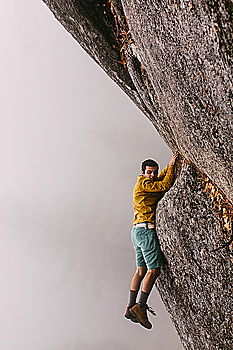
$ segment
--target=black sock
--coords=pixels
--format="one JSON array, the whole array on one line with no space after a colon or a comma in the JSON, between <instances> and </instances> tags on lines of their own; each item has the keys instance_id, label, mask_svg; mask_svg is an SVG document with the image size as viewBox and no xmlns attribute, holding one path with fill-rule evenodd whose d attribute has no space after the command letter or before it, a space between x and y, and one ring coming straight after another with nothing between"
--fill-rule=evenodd
<instances>
[{"instance_id":1,"label":"black sock","mask_svg":"<svg viewBox=\"0 0 233 350\"><path fill-rule=\"evenodd\" d=\"M141 291L141 292L138 304L140 305L138 306L144 307L146 305L148 297L149 297L150 293L148 293Z\"/></svg>"},{"instance_id":2,"label":"black sock","mask_svg":"<svg viewBox=\"0 0 233 350\"><path fill-rule=\"evenodd\" d=\"M138 295L138 290L136 291L130 290L129 295L129 299L128 308L129 308L135 305L136 303L137 293Z\"/></svg>"}]
</instances>

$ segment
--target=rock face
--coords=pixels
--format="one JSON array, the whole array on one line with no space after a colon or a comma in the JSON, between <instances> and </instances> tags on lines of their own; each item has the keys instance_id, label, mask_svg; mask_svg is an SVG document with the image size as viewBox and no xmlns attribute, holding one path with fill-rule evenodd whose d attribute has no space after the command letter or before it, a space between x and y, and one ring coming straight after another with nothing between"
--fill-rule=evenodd
<instances>
[{"instance_id":1,"label":"rock face","mask_svg":"<svg viewBox=\"0 0 233 350\"><path fill-rule=\"evenodd\" d=\"M232 79L231 74L232 52L232 2L228 0L213 1L177 0L146 1L132 0L44 0L55 16L89 54L105 71L129 96L146 115L173 151L179 151L181 158L189 161L189 165L181 162L181 171L176 180L174 187L168 192L160 203L158 213L158 234L167 259L167 264L158 284L159 291L179 333L185 349L221 350L230 349L229 313L230 309L229 286L230 254L232 231L232 207L230 202L233 198L232 148Z\"/></svg>"},{"instance_id":2,"label":"rock face","mask_svg":"<svg viewBox=\"0 0 233 350\"><path fill-rule=\"evenodd\" d=\"M161 245L166 257L167 263L157 285L164 303L172 318L185 349L216 350L230 350L232 345L231 330L231 293L230 289L231 279L230 245L230 231L227 225L228 220L223 216L223 212L230 212L232 208L225 198L221 198L221 194L213 192L218 191L211 183L206 183L197 171L191 166L185 165L173 188L168 192L160 203L157 213L158 226L157 230ZM208 186L209 190L205 191Z\"/></svg>"}]
</instances>

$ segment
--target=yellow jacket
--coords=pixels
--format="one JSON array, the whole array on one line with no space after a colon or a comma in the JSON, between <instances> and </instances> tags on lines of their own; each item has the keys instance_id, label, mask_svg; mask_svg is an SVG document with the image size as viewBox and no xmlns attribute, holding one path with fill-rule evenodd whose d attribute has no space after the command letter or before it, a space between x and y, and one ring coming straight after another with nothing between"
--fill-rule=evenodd
<instances>
[{"instance_id":1,"label":"yellow jacket","mask_svg":"<svg viewBox=\"0 0 233 350\"><path fill-rule=\"evenodd\" d=\"M133 202L134 206L134 224L146 222L154 223L155 219L155 209L158 202L162 197L165 191L169 190L172 184L174 173L174 166L169 166L162 170L155 180L153 180L142 175L138 177L137 183L134 188Z\"/></svg>"}]
</instances>

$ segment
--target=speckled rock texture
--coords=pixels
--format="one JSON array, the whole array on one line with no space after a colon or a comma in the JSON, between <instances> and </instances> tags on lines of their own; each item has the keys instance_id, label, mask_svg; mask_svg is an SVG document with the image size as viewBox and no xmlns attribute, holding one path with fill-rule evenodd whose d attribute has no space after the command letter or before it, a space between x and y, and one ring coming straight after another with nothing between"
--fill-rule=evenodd
<instances>
[{"instance_id":1,"label":"speckled rock texture","mask_svg":"<svg viewBox=\"0 0 233 350\"><path fill-rule=\"evenodd\" d=\"M230 303L229 292L230 256L232 229L233 173L232 108L232 14L233 4L231 0L160 0L43 0L60 22L88 53L125 92L145 114L172 150L180 153L180 171L173 187L162 200L158 209L158 233L167 262L164 272L158 283L158 289L180 336L185 349L200 350L230 350L230 335L229 321Z\"/></svg>"},{"instance_id":2,"label":"speckled rock texture","mask_svg":"<svg viewBox=\"0 0 233 350\"><path fill-rule=\"evenodd\" d=\"M160 203L157 213L157 233L167 262L157 283L162 299L172 318L185 349L200 350L223 350L232 349L231 317L232 313L231 298L232 275L231 264L231 253L229 244L230 238L221 221L221 216L215 207L214 202L210 196L209 192L204 192L205 186L199 173L191 166L185 165L181 173L172 189L168 192Z\"/></svg>"},{"instance_id":3,"label":"speckled rock texture","mask_svg":"<svg viewBox=\"0 0 233 350\"><path fill-rule=\"evenodd\" d=\"M210 177L226 193L232 198L233 192L232 180L233 176L232 167L233 160L232 125L232 81L230 59L228 54L232 43L226 43L225 50L221 48L222 33L209 6L211 1L148 1L123 0L124 9L139 61L146 71L151 85L153 98L159 104L159 111L152 112L155 120L154 125L159 124L165 139L172 149L177 149ZM228 1L218 1L219 5L220 16L228 25L230 20L229 13ZM131 76L134 82L136 78L132 72Z\"/></svg>"}]
</instances>

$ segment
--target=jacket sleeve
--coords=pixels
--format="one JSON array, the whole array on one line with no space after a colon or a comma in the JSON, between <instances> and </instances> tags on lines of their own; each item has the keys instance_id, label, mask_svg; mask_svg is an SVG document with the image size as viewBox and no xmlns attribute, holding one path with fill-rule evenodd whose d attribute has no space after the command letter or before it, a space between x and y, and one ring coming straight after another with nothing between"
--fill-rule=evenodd
<instances>
[{"instance_id":1,"label":"jacket sleeve","mask_svg":"<svg viewBox=\"0 0 233 350\"><path fill-rule=\"evenodd\" d=\"M161 171L157 177L157 178L159 181L163 180L165 176L169 166L168 165L162 170Z\"/></svg>"},{"instance_id":2,"label":"jacket sleeve","mask_svg":"<svg viewBox=\"0 0 233 350\"><path fill-rule=\"evenodd\" d=\"M166 191L171 187L173 179L174 173L174 166L168 166L166 173L162 181L152 181L151 179L147 178L143 179L143 180L140 185L141 189L146 192L159 192Z\"/></svg>"}]
</instances>

